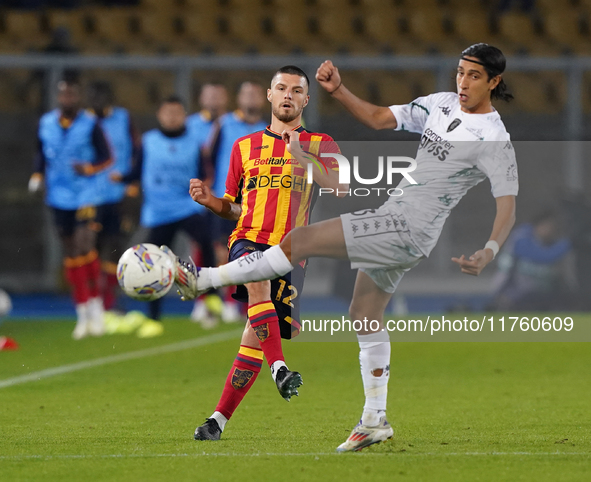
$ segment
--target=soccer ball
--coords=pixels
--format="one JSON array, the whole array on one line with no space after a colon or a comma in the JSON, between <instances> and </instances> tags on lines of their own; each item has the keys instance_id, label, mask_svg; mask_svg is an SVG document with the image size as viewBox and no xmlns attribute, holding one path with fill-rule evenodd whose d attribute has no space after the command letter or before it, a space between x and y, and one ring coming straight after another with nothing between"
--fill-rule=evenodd
<instances>
[{"instance_id":1,"label":"soccer ball","mask_svg":"<svg viewBox=\"0 0 591 482\"><path fill-rule=\"evenodd\" d=\"M12 303L10 298L8 294L4 290L0 289L0 318L9 314L12 309Z\"/></svg>"},{"instance_id":2,"label":"soccer ball","mask_svg":"<svg viewBox=\"0 0 591 482\"><path fill-rule=\"evenodd\" d=\"M144 243L133 246L125 251L118 262L117 277L119 284L125 293L133 299L144 301L154 301L166 295L173 285L174 279L174 263L171 257L154 244Z\"/></svg>"}]
</instances>

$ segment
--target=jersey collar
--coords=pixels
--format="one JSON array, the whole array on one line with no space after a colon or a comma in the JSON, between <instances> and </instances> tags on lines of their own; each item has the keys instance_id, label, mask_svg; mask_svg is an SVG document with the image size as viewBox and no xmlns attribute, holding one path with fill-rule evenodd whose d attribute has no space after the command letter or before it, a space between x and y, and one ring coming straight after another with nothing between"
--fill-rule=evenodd
<instances>
[{"instance_id":1,"label":"jersey collar","mask_svg":"<svg viewBox=\"0 0 591 482\"><path fill-rule=\"evenodd\" d=\"M267 126L265 130L265 134L278 139L282 139L282 135L278 133L271 130L270 126L271 125ZM300 133L305 132L305 130L301 124L291 130L294 130Z\"/></svg>"}]
</instances>

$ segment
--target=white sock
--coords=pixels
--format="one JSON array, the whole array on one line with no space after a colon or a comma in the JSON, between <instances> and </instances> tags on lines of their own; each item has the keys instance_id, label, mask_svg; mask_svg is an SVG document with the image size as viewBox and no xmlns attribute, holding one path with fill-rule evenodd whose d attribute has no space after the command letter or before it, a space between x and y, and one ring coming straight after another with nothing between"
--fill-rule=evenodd
<instances>
[{"instance_id":1,"label":"white sock","mask_svg":"<svg viewBox=\"0 0 591 482\"><path fill-rule=\"evenodd\" d=\"M216 411L208 418L215 419L219 426L222 432L224 431L225 425L228 421L228 419L222 414L218 411Z\"/></svg>"},{"instance_id":2,"label":"white sock","mask_svg":"<svg viewBox=\"0 0 591 482\"><path fill-rule=\"evenodd\" d=\"M387 332L384 330L367 335L358 335L360 350L359 356L365 395L365 403L362 417L361 419L363 424L369 426L374 426L378 424L380 418L385 415L387 400L387 386L389 378L391 346Z\"/></svg>"},{"instance_id":3,"label":"white sock","mask_svg":"<svg viewBox=\"0 0 591 482\"><path fill-rule=\"evenodd\" d=\"M276 376L279 369L283 366L287 367L284 361L278 360L271 365L271 371L272 377L274 381L276 380Z\"/></svg>"},{"instance_id":4,"label":"white sock","mask_svg":"<svg viewBox=\"0 0 591 482\"><path fill-rule=\"evenodd\" d=\"M82 325L86 325L88 323L90 316L90 310L89 303L87 302L85 303L80 303L76 305L77 323L78 324Z\"/></svg>"},{"instance_id":5,"label":"white sock","mask_svg":"<svg viewBox=\"0 0 591 482\"><path fill-rule=\"evenodd\" d=\"M271 279L284 275L293 270L293 267L280 246L273 246L264 252L256 251L217 268L201 269L200 276L203 271L203 282L199 281L199 289L206 288L210 286L216 288L223 286L228 286L244 284L249 282L260 281Z\"/></svg>"}]
</instances>

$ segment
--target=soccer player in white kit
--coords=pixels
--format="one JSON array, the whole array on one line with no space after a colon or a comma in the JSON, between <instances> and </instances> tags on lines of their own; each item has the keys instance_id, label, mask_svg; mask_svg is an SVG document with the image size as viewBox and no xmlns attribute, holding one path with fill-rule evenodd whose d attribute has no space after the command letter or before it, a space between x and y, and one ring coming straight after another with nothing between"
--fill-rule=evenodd
<instances>
[{"instance_id":1,"label":"soccer player in white kit","mask_svg":"<svg viewBox=\"0 0 591 482\"><path fill-rule=\"evenodd\" d=\"M299 261L316 256L351 259L352 268L359 268L350 309L351 320L380 320L380 332L362 331L357 333L360 349L360 363L366 401L360 421L346 441L338 447L337 451L356 451L392 437L394 431L386 419L387 386L390 362L390 341L382 323L384 311L402 276L429 254L435 245L449 213L470 188L488 177L496 203L496 215L488 242L469 257L451 258L464 273L477 276L494 257L507 238L515 220L515 198L518 192L517 166L510 138L497 111L492 106L492 99L510 100L512 96L507 91L501 75L505 68L505 58L500 50L486 44L476 44L463 51L457 69L457 93L438 93L419 98L407 105L380 107L359 99L344 86L337 68L328 60L317 71L316 78L323 88L344 105L358 120L375 129L405 130L422 134L416 158L417 168L412 173L414 185L403 179L398 186L404 193L398 197L392 197L379 208L352 213L292 230L281 244L262 253L256 252L217 268L196 268L179 260L177 282L180 294L187 300L210 288L274 278L288 273ZM298 132L291 131L282 133L289 146L299 146ZM191 186L192 196L199 196L196 188Z\"/></svg>"}]
</instances>

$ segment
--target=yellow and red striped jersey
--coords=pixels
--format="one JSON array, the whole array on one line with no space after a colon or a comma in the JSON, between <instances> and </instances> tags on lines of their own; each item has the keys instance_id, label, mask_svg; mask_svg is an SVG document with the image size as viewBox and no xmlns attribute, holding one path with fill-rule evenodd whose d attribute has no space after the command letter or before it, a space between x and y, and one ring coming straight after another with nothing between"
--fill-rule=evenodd
<instances>
[{"instance_id":1,"label":"yellow and red striped jersey","mask_svg":"<svg viewBox=\"0 0 591 482\"><path fill-rule=\"evenodd\" d=\"M229 247L238 239L247 239L253 242L277 246L292 228L307 225L315 191L315 184L307 183L307 172L288 151L286 144L279 134L268 128L240 138L233 145L226 185L225 197L234 202L241 195L242 199L241 204L242 212L235 228L229 239ZM310 132L300 126L295 129L300 133L300 143L305 151L317 156L323 153L341 153L333 138L325 134ZM326 169L338 170L338 164L334 158L326 157L320 160Z\"/></svg>"}]
</instances>

